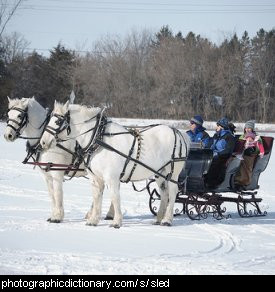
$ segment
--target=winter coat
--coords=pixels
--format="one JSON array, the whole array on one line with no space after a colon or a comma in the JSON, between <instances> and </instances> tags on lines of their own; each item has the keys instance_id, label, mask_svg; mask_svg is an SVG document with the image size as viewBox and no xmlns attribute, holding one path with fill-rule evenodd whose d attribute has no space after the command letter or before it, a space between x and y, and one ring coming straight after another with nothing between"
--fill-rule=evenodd
<instances>
[{"instance_id":1,"label":"winter coat","mask_svg":"<svg viewBox=\"0 0 275 292\"><path fill-rule=\"evenodd\" d=\"M215 133L213 137L213 143L210 148L214 151L213 152L214 158L223 157L230 157L233 152L235 145L235 141L236 143L235 137L233 136L231 131L223 129L218 132Z\"/></svg>"},{"instance_id":2,"label":"winter coat","mask_svg":"<svg viewBox=\"0 0 275 292\"><path fill-rule=\"evenodd\" d=\"M210 138L207 132L204 131L206 130L205 128L201 126L197 126L195 130L195 133L190 130L187 131L187 133L191 140L191 142L202 142L204 148L209 148L210 146Z\"/></svg>"},{"instance_id":3,"label":"winter coat","mask_svg":"<svg viewBox=\"0 0 275 292\"><path fill-rule=\"evenodd\" d=\"M247 141L244 146L245 147L244 154L245 155L250 156L254 154L259 155L262 157L263 157L264 153L264 148L262 140L260 136L256 135L256 136L253 142L249 142ZM246 140L245 135L246 134L244 134L239 137L239 140ZM254 134L256 134L255 131Z\"/></svg>"}]
</instances>

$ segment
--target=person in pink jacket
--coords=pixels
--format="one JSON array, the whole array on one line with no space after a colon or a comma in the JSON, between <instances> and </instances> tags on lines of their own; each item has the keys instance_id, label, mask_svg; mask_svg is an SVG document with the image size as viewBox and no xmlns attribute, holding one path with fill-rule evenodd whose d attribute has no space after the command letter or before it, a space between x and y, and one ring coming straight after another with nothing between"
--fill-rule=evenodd
<instances>
[{"instance_id":1,"label":"person in pink jacket","mask_svg":"<svg viewBox=\"0 0 275 292\"><path fill-rule=\"evenodd\" d=\"M264 154L264 148L263 143L261 137L256 134L255 129L255 121L250 120L245 123L244 132L239 138L239 140L245 140L244 149L242 159L239 170L236 174L234 182L236 191L245 190L247 186L251 183L252 174L256 158L258 157L263 158Z\"/></svg>"},{"instance_id":2,"label":"person in pink jacket","mask_svg":"<svg viewBox=\"0 0 275 292\"><path fill-rule=\"evenodd\" d=\"M264 149L260 136L255 136L257 135L253 132L249 132L245 134L244 138L246 142L245 143L244 148L245 148L244 152L250 152L258 154L262 158L264 155Z\"/></svg>"}]
</instances>

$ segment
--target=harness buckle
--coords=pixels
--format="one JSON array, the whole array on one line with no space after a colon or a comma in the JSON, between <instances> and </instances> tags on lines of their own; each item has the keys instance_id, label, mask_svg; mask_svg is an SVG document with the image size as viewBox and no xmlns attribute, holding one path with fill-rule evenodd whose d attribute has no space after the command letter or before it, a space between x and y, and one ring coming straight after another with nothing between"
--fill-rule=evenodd
<instances>
[{"instance_id":1,"label":"harness buckle","mask_svg":"<svg viewBox=\"0 0 275 292\"><path fill-rule=\"evenodd\" d=\"M172 173L168 173L165 179L168 181L170 181L172 177Z\"/></svg>"},{"instance_id":2,"label":"harness buckle","mask_svg":"<svg viewBox=\"0 0 275 292\"><path fill-rule=\"evenodd\" d=\"M48 162L46 168L45 167L45 172L49 172L53 166L53 163L52 162Z\"/></svg>"}]
</instances>

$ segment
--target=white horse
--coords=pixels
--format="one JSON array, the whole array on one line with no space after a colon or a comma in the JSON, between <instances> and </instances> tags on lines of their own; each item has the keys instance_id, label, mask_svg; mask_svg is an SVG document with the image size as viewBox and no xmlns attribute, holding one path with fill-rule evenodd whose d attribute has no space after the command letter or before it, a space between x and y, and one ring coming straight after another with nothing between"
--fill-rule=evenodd
<instances>
[{"instance_id":1,"label":"white horse","mask_svg":"<svg viewBox=\"0 0 275 292\"><path fill-rule=\"evenodd\" d=\"M7 141L13 142L22 134L29 138L28 142L31 148L32 147L39 144L39 140L46 125L46 121L48 112L33 98L11 99L8 98L9 103L8 108L8 119L7 126L5 130L4 136ZM49 194L51 198L52 206L52 212L48 221L52 223L58 223L62 221L64 217L63 196L63 183L65 171L47 171L42 170L43 175L46 182ZM48 151L43 151L40 156L38 162L53 162L59 164L64 164L69 165L72 161L72 155L56 146ZM63 143L63 146L73 153L76 143L74 139ZM86 174L82 171L78 171L75 176L82 176Z\"/></svg>"},{"instance_id":2,"label":"white horse","mask_svg":"<svg viewBox=\"0 0 275 292\"><path fill-rule=\"evenodd\" d=\"M86 165L92 180L93 205L89 213L87 224L96 226L99 222L101 215L102 195L105 186L109 189L114 210L114 217L111 226L118 228L122 225L122 217L119 192L120 188L120 182L138 181L147 179L155 175L153 170L158 171L157 180L156 180L160 190L161 201L157 216L156 224L171 226L173 218L173 209L178 189L177 180L179 174L183 167L189 151L190 140L185 134L181 134L176 130L164 125L157 125L138 131L128 131L125 127L106 119L102 113L102 109L77 105L62 104L55 102L53 113L48 125L44 133L41 138L40 143L44 149L55 147L57 141L63 141L75 137L85 153ZM68 137L68 128L72 131Z\"/></svg>"}]
</instances>

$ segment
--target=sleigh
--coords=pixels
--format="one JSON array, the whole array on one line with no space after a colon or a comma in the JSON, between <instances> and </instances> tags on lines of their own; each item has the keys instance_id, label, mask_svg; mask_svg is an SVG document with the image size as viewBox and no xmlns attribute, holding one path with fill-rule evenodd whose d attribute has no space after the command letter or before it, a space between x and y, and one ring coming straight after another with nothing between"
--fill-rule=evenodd
<instances>
[{"instance_id":1,"label":"sleigh","mask_svg":"<svg viewBox=\"0 0 275 292\"><path fill-rule=\"evenodd\" d=\"M191 220L196 220L206 219L209 215L218 220L231 217L226 211L225 203L236 203L237 211L240 217L246 217L265 216L267 211L262 211L259 205L262 200L258 193L259 187L259 178L262 172L264 172L268 164L271 155L274 137L270 137L262 136L263 143L265 151L263 158L257 157L254 164L251 183L247 187L242 190L237 190L234 184L234 178L241 164L240 155L243 149L242 141L237 140L233 154L226 162L226 173L223 182L219 185L212 189L207 188L204 177L208 173L213 157L212 149L203 149L194 143L191 148L186 162L185 173L185 178L182 184L179 185L179 191L176 198L176 202L174 212L175 215L186 214ZM146 188L149 194L149 207L153 215L156 215L158 208L160 197L158 190L154 185L154 179L147 183Z\"/></svg>"}]
</instances>

